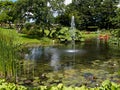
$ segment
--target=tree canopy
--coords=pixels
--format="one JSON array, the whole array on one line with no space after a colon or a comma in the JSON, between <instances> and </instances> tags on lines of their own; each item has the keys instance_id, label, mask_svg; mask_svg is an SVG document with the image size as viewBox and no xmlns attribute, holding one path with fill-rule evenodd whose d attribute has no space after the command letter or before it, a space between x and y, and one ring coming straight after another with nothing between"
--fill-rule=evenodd
<instances>
[{"instance_id":1,"label":"tree canopy","mask_svg":"<svg viewBox=\"0 0 120 90\"><path fill-rule=\"evenodd\" d=\"M59 24L65 26L70 26L71 17L74 15L75 17L76 28L80 30L86 29L90 26L96 26L101 29L104 29L119 28L119 22L120 12L119 7L117 7L119 0L72 0L72 3L68 5L66 5L64 4L65 0L18 0L15 2L10 1L12 0L1 0L0 3L0 23L15 23L13 22L22 23L31 22L31 20L37 25L39 25L41 29L42 28L44 34L44 29L50 29L52 26L52 24ZM56 12L57 16L55 17L54 15Z\"/></svg>"},{"instance_id":2,"label":"tree canopy","mask_svg":"<svg viewBox=\"0 0 120 90\"><path fill-rule=\"evenodd\" d=\"M118 13L116 10L117 10L118 7L117 8L118 0L73 0L73 2L70 5L66 6L66 10L64 15L64 18L66 18L66 19L63 19L66 20L67 23L71 22L69 20L66 20L66 19L70 19L71 16L74 15L76 20L76 26L78 29L86 29L88 26L98 26L101 30L102 28L109 29L114 27L114 28L117 26L113 25L113 21L111 21L112 18L115 18L117 14L116 13ZM64 24L65 23L64 21L60 22L62 24L66 25ZM63 18L63 16L62 15L60 19ZM69 25L69 24L66 24ZM64 23L63 23L64 22Z\"/></svg>"},{"instance_id":3,"label":"tree canopy","mask_svg":"<svg viewBox=\"0 0 120 90\"><path fill-rule=\"evenodd\" d=\"M11 1L6 0L4 1L0 1L0 24L7 23L11 26L11 22L12 24L14 20L13 14L13 11L14 3Z\"/></svg>"}]
</instances>

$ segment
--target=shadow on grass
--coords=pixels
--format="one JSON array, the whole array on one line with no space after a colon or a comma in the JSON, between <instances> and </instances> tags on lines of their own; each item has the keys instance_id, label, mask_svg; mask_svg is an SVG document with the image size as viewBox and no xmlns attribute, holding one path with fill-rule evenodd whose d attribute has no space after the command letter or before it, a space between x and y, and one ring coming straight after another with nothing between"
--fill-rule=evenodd
<instances>
[{"instance_id":1,"label":"shadow on grass","mask_svg":"<svg viewBox=\"0 0 120 90\"><path fill-rule=\"evenodd\" d=\"M20 35L20 37L31 39L36 39L41 40L39 39L43 37L36 35L35 35Z\"/></svg>"}]
</instances>

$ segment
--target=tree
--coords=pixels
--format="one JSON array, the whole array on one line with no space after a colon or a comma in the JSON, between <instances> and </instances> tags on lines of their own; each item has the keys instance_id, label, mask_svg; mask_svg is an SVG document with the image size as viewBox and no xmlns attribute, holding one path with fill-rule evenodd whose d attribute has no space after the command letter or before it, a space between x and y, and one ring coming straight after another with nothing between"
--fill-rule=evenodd
<instances>
[{"instance_id":1,"label":"tree","mask_svg":"<svg viewBox=\"0 0 120 90\"><path fill-rule=\"evenodd\" d=\"M72 4L68 5L65 11L64 17L66 18L67 16L70 20L70 18L73 14L75 16L76 26L79 29L87 29L87 27L92 26L97 26L102 29L103 28L107 29L112 28L111 25L112 27L112 22L109 20L113 17L115 17L116 13L115 15L116 5L116 0L73 0ZM64 23L62 24L66 23L68 23L71 21L69 20L63 19L62 23L63 21ZM62 15L61 17L63 17Z\"/></svg>"},{"instance_id":2,"label":"tree","mask_svg":"<svg viewBox=\"0 0 120 90\"><path fill-rule=\"evenodd\" d=\"M13 9L14 3L11 1L6 0L4 1L0 1L0 20L1 26L4 22L5 24L8 23L10 28L13 27L11 25L14 21L13 13Z\"/></svg>"},{"instance_id":3,"label":"tree","mask_svg":"<svg viewBox=\"0 0 120 90\"><path fill-rule=\"evenodd\" d=\"M104 0L101 4L100 13L101 11L100 15L100 19L99 23L98 23L100 28L103 28L108 29L113 28L112 24L111 19L112 18L116 16L116 12L115 11L117 7L116 6L115 0Z\"/></svg>"},{"instance_id":4,"label":"tree","mask_svg":"<svg viewBox=\"0 0 120 90\"><path fill-rule=\"evenodd\" d=\"M23 26L27 20L28 18L26 20L26 17L29 17L29 13L28 15L27 12L30 12L31 8L30 9L31 5L30 0L17 0L15 3L14 10L14 14L16 27L18 32L21 32Z\"/></svg>"},{"instance_id":5,"label":"tree","mask_svg":"<svg viewBox=\"0 0 120 90\"><path fill-rule=\"evenodd\" d=\"M35 24L39 25L42 30L42 34L44 37L44 34L45 36L44 31L46 28L50 30L50 27L53 21L53 15L54 11L56 11L60 12L61 10L60 8L63 3L62 4L63 0L18 0L16 3L16 13L18 20L22 20L22 22L25 22L26 20L26 16L28 20L29 19L32 19L30 18L34 19L35 23ZM32 16L27 14L26 13L26 12L34 14Z\"/></svg>"},{"instance_id":6,"label":"tree","mask_svg":"<svg viewBox=\"0 0 120 90\"><path fill-rule=\"evenodd\" d=\"M116 16L111 18L110 20L111 20L113 28L120 28L120 9L119 7L116 11Z\"/></svg>"}]
</instances>

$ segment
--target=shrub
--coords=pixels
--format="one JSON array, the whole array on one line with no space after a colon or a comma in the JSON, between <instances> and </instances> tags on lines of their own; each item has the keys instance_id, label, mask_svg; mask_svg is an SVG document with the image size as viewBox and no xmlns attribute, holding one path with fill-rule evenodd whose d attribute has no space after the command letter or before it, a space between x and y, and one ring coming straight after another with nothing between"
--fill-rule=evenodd
<instances>
[{"instance_id":1,"label":"shrub","mask_svg":"<svg viewBox=\"0 0 120 90\"><path fill-rule=\"evenodd\" d=\"M61 28L61 30L58 31L56 34L56 35L53 36L56 36L56 38L59 38L61 41L63 40L64 42L66 39L68 41L72 40L72 37L74 37L75 40L80 41L81 38L81 34L79 30L76 30L76 29L74 31L70 30L70 28L65 27ZM75 37L74 36L75 36Z\"/></svg>"},{"instance_id":2,"label":"shrub","mask_svg":"<svg viewBox=\"0 0 120 90\"><path fill-rule=\"evenodd\" d=\"M29 35L35 35L39 36L40 34L39 26L36 25L32 23L26 23L24 26L23 30L22 28L22 33Z\"/></svg>"}]
</instances>

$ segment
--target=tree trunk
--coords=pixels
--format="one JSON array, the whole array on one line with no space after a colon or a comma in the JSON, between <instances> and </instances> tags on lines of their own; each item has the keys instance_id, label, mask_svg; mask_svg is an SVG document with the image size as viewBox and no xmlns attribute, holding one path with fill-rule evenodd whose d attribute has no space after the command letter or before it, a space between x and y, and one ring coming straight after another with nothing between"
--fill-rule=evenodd
<instances>
[{"instance_id":1,"label":"tree trunk","mask_svg":"<svg viewBox=\"0 0 120 90\"><path fill-rule=\"evenodd\" d=\"M44 38L45 35L45 31L44 33L45 30L43 25L42 27L42 35Z\"/></svg>"},{"instance_id":2,"label":"tree trunk","mask_svg":"<svg viewBox=\"0 0 120 90\"><path fill-rule=\"evenodd\" d=\"M52 31L50 27L48 27L49 32L48 37L52 37L50 36L52 32Z\"/></svg>"}]
</instances>

